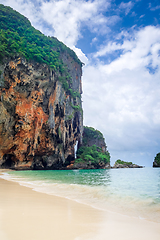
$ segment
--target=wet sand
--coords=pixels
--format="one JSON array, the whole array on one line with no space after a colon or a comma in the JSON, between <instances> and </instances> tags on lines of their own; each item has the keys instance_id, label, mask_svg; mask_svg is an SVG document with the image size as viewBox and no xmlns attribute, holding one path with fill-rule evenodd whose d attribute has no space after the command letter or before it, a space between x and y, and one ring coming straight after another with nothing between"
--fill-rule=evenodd
<instances>
[{"instance_id":1,"label":"wet sand","mask_svg":"<svg viewBox=\"0 0 160 240\"><path fill-rule=\"evenodd\" d=\"M115 213L108 211L102 211L80 203L63 198L36 192L29 188L22 186L14 182L0 179L0 240L76 240L153 240L160 240L160 223L152 222Z\"/></svg>"}]
</instances>

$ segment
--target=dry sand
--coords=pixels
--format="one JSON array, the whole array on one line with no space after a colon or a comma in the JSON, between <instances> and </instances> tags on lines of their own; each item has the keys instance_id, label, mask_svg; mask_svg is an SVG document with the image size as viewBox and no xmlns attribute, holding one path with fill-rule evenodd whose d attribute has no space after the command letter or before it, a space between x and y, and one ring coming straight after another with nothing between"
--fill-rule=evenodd
<instances>
[{"instance_id":1,"label":"dry sand","mask_svg":"<svg viewBox=\"0 0 160 240\"><path fill-rule=\"evenodd\" d=\"M17 183L1 179L0 180L0 240L160 240L160 223L156 223L125 216L120 214L107 211L102 211L83 204L78 203L67 199L36 192L29 188L21 186Z\"/></svg>"}]
</instances>

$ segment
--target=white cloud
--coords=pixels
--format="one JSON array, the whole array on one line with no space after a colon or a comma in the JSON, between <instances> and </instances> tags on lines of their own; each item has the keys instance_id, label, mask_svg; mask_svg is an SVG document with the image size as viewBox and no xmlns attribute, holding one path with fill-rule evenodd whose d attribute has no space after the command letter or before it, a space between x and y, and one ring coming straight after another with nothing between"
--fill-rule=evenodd
<instances>
[{"instance_id":1,"label":"white cloud","mask_svg":"<svg viewBox=\"0 0 160 240\"><path fill-rule=\"evenodd\" d=\"M107 16L109 17L104 16L101 12L101 15L99 12L99 15L92 16L92 20L91 18L90 20L86 22L86 24L89 28L91 32L94 32L99 35L104 35L110 32L111 32L111 27L117 23L117 22L121 20L119 16L117 15Z\"/></svg>"},{"instance_id":2,"label":"white cloud","mask_svg":"<svg viewBox=\"0 0 160 240\"><path fill-rule=\"evenodd\" d=\"M159 54L160 48L160 28L151 26L141 29L135 33L135 38L131 41L126 40L121 44L110 42L106 47L104 52L102 50L96 55L103 56L109 52L113 52L119 49L123 50L122 55L107 65L100 62L95 66L90 64L84 68L83 81L83 91L84 125L91 125L104 133L108 147L115 161L118 153L119 153L119 158L126 156L124 152L129 151L133 153L132 155L137 157L144 154L146 158L151 158L151 162L153 158L150 153L157 152L160 144L159 136L160 132L160 83L159 79L160 75L160 58ZM150 74L146 67L150 62L152 67L158 66L156 74Z\"/></svg>"},{"instance_id":3,"label":"white cloud","mask_svg":"<svg viewBox=\"0 0 160 240\"><path fill-rule=\"evenodd\" d=\"M83 78L83 94L84 122L85 125L90 125L102 131L106 139L109 151L114 155L115 151L119 151L119 158L124 151L133 151L138 152L140 147L142 152L151 151L151 149L155 147L156 144L159 144L160 122L160 87L159 80L160 72L154 75L150 75L145 69L129 70L125 69L111 74L106 74L101 66L96 67L89 66L84 69Z\"/></svg>"},{"instance_id":4,"label":"white cloud","mask_svg":"<svg viewBox=\"0 0 160 240\"><path fill-rule=\"evenodd\" d=\"M34 2L33 1L17 0L1 0L1 3L7 6L9 6L13 8L15 10L19 12L25 16L30 20L33 25L36 24L36 23L39 19L38 13L34 6Z\"/></svg>"},{"instance_id":5,"label":"white cloud","mask_svg":"<svg viewBox=\"0 0 160 240\"><path fill-rule=\"evenodd\" d=\"M151 7L151 3L150 2L149 7L151 11L155 11L160 9L160 5L158 5L155 7Z\"/></svg>"},{"instance_id":6,"label":"white cloud","mask_svg":"<svg viewBox=\"0 0 160 240\"><path fill-rule=\"evenodd\" d=\"M76 46L77 41L82 37L81 32L82 27L89 27L90 31L95 32L99 34L105 34L110 30L109 26L113 25L119 20L119 16L114 16L106 17L102 14L110 7L110 0L95 0L91 1L79 0L49 0L51 1L39 0L34 1L26 0L3 0L1 1L4 5L8 5L27 17L28 17L32 24L32 25L45 34L57 37L60 41L64 42L67 46L71 47Z\"/></svg>"},{"instance_id":7,"label":"white cloud","mask_svg":"<svg viewBox=\"0 0 160 240\"><path fill-rule=\"evenodd\" d=\"M73 50L81 61L83 63L86 65L88 64L88 59L84 53L83 54L82 50L73 46L72 48Z\"/></svg>"},{"instance_id":8,"label":"white cloud","mask_svg":"<svg viewBox=\"0 0 160 240\"><path fill-rule=\"evenodd\" d=\"M105 17L101 14L100 13L102 7L105 3L105 10L109 5L109 1L100 1L96 0L92 1L76 0L61 0L57 1L43 2L41 6L42 16L44 20L52 26L54 30L54 34L57 38L65 43L69 46L71 47L77 43L78 39L82 37L80 31L82 25L88 25L90 26L90 30L95 31L95 30L94 26L93 28L95 21L97 26L103 25L107 21Z\"/></svg>"},{"instance_id":9,"label":"white cloud","mask_svg":"<svg viewBox=\"0 0 160 240\"><path fill-rule=\"evenodd\" d=\"M96 38L95 36L92 40L91 45L96 43L98 40L97 36Z\"/></svg>"},{"instance_id":10,"label":"white cloud","mask_svg":"<svg viewBox=\"0 0 160 240\"><path fill-rule=\"evenodd\" d=\"M133 8L134 4L132 1L130 1L126 3L122 2L120 3L119 8L120 10L124 10L125 11L125 15L129 15L128 14L131 10Z\"/></svg>"},{"instance_id":11,"label":"white cloud","mask_svg":"<svg viewBox=\"0 0 160 240\"><path fill-rule=\"evenodd\" d=\"M115 60L110 64L106 66L103 66L105 72L110 73L116 71L120 71L124 69L129 69L131 70L142 67L147 66L151 64L153 68L160 64L160 59L159 55L160 47L160 28L152 26L147 26L134 34L134 39L129 41L130 40L126 40L120 44L115 42L109 42L107 46L101 47L100 51L95 54L95 57L100 57L105 55L108 53L112 53L117 50L122 50L122 54Z\"/></svg>"},{"instance_id":12,"label":"white cloud","mask_svg":"<svg viewBox=\"0 0 160 240\"><path fill-rule=\"evenodd\" d=\"M142 18L146 15L144 14L139 17L140 18Z\"/></svg>"}]
</instances>

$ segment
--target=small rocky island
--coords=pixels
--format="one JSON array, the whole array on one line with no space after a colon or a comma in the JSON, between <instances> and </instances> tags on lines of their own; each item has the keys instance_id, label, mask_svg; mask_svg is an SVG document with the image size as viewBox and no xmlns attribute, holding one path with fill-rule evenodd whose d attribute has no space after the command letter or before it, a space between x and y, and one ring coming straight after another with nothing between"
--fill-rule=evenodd
<instances>
[{"instance_id":1,"label":"small rocky island","mask_svg":"<svg viewBox=\"0 0 160 240\"><path fill-rule=\"evenodd\" d=\"M153 167L160 167L160 153L157 153L155 159L154 157Z\"/></svg>"},{"instance_id":2,"label":"small rocky island","mask_svg":"<svg viewBox=\"0 0 160 240\"><path fill-rule=\"evenodd\" d=\"M113 167L111 168L143 168L143 166L140 166L136 164L134 164L131 162L126 162L119 159L115 162L115 163Z\"/></svg>"}]
</instances>

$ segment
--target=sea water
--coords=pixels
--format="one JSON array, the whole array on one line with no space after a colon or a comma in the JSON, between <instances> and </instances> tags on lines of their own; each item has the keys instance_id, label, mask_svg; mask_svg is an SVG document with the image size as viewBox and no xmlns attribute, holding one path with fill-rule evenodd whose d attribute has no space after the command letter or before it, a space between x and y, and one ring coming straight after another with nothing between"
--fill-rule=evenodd
<instances>
[{"instance_id":1,"label":"sea water","mask_svg":"<svg viewBox=\"0 0 160 240\"><path fill-rule=\"evenodd\" d=\"M8 180L15 181L24 186L30 187L34 190L52 195L63 197L100 209L104 211L111 211L118 212L121 214L128 215L156 222L160 222L160 168L144 168L130 169L114 169L82 170L64 170L30 171L13 171L5 173L2 177Z\"/></svg>"}]
</instances>

